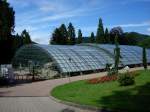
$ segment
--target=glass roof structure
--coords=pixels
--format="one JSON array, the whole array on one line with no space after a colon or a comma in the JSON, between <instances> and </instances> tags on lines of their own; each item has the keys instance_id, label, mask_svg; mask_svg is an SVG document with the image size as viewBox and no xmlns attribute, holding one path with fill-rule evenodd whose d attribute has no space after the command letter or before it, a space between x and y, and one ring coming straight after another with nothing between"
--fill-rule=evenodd
<instances>
[{"instance_id":1,"label":"glass roof structure","mask_svg":"<svg viewBox=\"0 0 150 112\"><path fill-rule=\"evenodd\" d=\"M92 71L96 70L105 69L107 63L108 64L114 64L114 50L115 46L114 45L102 44L103 45L97 44L88 44L69 46L71 45L47 45L35 44L31 44L22 47L18 50L12 62L14 66L19 66L19 64L21 64L25 66L27 66L29 61L31 60L35 62L37 62L42 65L47 63L49 62L53 62L56 66L57 67L59 72L62 73L75 72ZM125 65L142 64L142 48L135 46L120 45L121 51L121 60L120 65L125 66ZM150 50L147 50L147 54L148 62L150 62Z\"/></svg>"}]
</instances>

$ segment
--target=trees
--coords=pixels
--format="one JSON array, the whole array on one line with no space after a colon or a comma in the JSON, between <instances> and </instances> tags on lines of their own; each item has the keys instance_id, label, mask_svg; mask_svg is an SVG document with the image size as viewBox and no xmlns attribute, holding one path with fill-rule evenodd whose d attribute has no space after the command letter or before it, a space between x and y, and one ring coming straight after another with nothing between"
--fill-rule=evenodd
<instances>
[{"instance_id":1,"label":"trees","mask_svg":"<svg viewBox=\"0 0 150 112\"><path fill-rule=\"evenodd\" d=\"M95 43L95 37L93 32L92 31L90 38L90 43Z\"/></svg>"},{"instance_id":2,"label":"trees","mask_svg":"<svg viewBox=\"0 0 150 112\"><path fill-rule=\"evenodd\" d=\"M147 69L147 56L146 49L147 48L143 47L143 63L144 69Z\"/></svg>"},{"instance_id":3,"label":"trees","mask_svg":"<svg viewBox=\"0 0 150 112\"><path fill-rule=\"evenodd\" d=\"M26 30L23 30L21 34L21 38L23 39L23 45L28 44L30 44L32 42L29 34Z\"/></svg>"},{"instance_id":4,"label":"trees","mask_svg":"<svg viewBox=\"0 0 150 112\"><path fill-rule=\"evenodd\" d=\"M96 39L96 43L104 43L105 42L104 35L104 31L102 19L100 17L98 26L97 30Z\"/></svg>"},{"instance_id":5,"label":"trees","mask_svg":"<svg viewBox=\"0 0 150 112\"><path fill-rule=\"evenodd\" d=\"M67 44L68 34L65 24L62 24L59 29L61 35L60 40L60 44L62 45L66 45Z\"/></svg>"},{"instance_id":6,"label":"trees","mask_svg":"<svg viewBox=\"0 0 150 112\"><path fill-rule=\"evenodd\" d=\"M81 29L79 29L78 32L78 37L77 42L78 44L82 43L83 38L82 35Z\"/></svg>"},{"instance_id":7,"label":"trees","mask_svg":"<svg viewBox=\"0 0 150 112\"><path fill-rule=\"evenodd\" d=\"M106 39L105 43L112 43L110 41L110 37L109 32L107 27L105 30L105 36L104 34L105 37L105 41Z\"/></svg>"},{"instance_id":8,"label":"trees","mask_svg":"<svg viewBox=\"0 0 150 112\"><path fill-rule=\"evenodd\" d=\"M147 38L142 41L141 41L137 44L139 44L139 46L147 48L150 48L150 37L147 37Z\"/></svg>"},{"instance_id":9,"label":"trees","mask_svg":"<svg viewBox=\"0 0 150 112\"><path fill-rule=\"evenodd\" d=\"M13 36L13 44L12 45L14 52L23 45L23 39L17 32L17 34Z\"/></svg>"},{"instance_id":10,"label":"trees","mask_svg":"<svg viewBox=\"0 0 150 112\"><path fill-rule=\"evenodd\" d=\"M3 53L1 53L0 58L0 64L4 64L9 63L11 62L11 58L13 57L12 40L12 33L14 32L15 22L15 13L12 7L10 7L9 3L5 0L0 0L0 51L3 51Z\"/></svg>"},{"instance_id":11,"label":"trees","mask_svg":"<svg viewBox=\"0 0 150 112\"><path fill-rule=\"evenodd\" d=\"M62 45L66 45L68 42L68 32L66 27L65 24L62 24L60 27L55 29L52 35L50 42L50 44L55 44Z\"/></svg>"},{"instance_id":12,"label":"trees","mask_svg":"<svg viewBox=\"0 0 150 112\"><path fill-rule=\"evenodd\" d=\"M75 43L75 29L73 25L71 24L73 23L69 23L68 30L68 44L74 45Z\"/></svg>"},{"instance_id":13,"label":"trees","mask_svg":"<svg viewBox=\"0 0 150 112\"><path fill-rule=\"evenodd\" d=\"M60 31L57 27L52 34L52 37L50 41L50 44L60 44L61 31L60 33Z\"/></svg>"},{"instance_id":14,"label":"trees","mask_svg":"<svg viewBox=\"0 0 150 112\"><path fill-rule=\"evenodd\" d=\"M12 7L9 6L11 5L7 2L5 1L7 0L0 0L0 40L8 40L11 36L12 32L14 32L15 22L15 13Z\"/></svg>"},{"instance_id":15,"label":"trees","mask_svg":"<svg viewBox=\"0 0 150 112\"><path fill-rule=\"evenodd\" d=\"M115 27L110 30L110 34L116 36L116 35L120 36L123 35L123 29L119 26L117 27Z\"/></svg>"},{"instance_id":16,"label":"trees","mask_svg":"<svg viewBox=\"0 0 150 112\"><path fill-rule=\"evenodd\" d=\"M119 38L123 36L123 31L121 27L115 27L110 30L111 42L114 43L115 43L115 38L117 34L118 37L118 41L120 44L121 38ZM123 39L123 38L122 37L122 39Z\"/></svg>"}]
</instances>

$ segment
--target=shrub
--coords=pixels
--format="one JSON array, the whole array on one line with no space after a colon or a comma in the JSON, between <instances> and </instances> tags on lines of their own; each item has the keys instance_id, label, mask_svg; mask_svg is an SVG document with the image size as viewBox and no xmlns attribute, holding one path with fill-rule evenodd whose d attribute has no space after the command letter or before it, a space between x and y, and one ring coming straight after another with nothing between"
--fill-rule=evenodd
<instances>
[{"instance_id":1,"label":"shrub","mask_svg":"<svg viewBox=\"0 0 150 112\"><path fill-rule=\"evenodd\" d=\"M130 84L128 80L130 80L132 79L132 84L133 82L134 84L134 77L139 75L139 72L129 72L131 73L127 73L116 75L109 75L101 77L91 79L87 80L87 83L91 84L95 84L107 82L114 81L116 80L121 81L121 84L119 84L123 86L124 85L126 84L129 85L131 84L131 81ZM129 79L128 78L129 76ZM123 82L123 85L122 84Z\"/></svg>"},{"instance_id":2,"label":"shrub","mask_svg":"<svg viewBox=\"0 0 150 112\"><path fill-rule=\"evenodd\" d=\"M130 73L126 73L122 74L119 74L118 79L118 83L119 81L120 86L124 86L133 85L135 83L134 78L134 76Z\"/></svg>"},{"instance_id":3,"label":"shrub","mask_svg":"<svg viewBox=\"0 0 150 112\"><path fill-rule=\"evenodd\" d=\"M4 77L0 77L0 86L8 85L9 83L8 79L7 79Z\"/></svg>"},{"instance_id":4,"label":"shrub","mask_svg":"<svg viewBox=\"0 0 150 112\"><path fill-rule=\"evenodd\" d=\"M109 70L108 71L107 75L109 76L113 75L117 75L118 73L118 71L114 68Z\"/></svg>"}]
</instances>

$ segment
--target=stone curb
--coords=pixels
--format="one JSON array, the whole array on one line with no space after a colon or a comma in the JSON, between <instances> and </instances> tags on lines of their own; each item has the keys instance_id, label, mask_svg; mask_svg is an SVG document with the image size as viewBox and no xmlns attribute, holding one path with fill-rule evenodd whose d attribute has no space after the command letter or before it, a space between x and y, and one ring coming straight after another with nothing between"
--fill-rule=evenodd
<instances>
[{"instance_id":1,"label":"stone curb","mask_svg":"<svg viewBox=\"0 0 150 112\"><path fill-rule=\"evenodd\" d=\"M98 112L116 112L110 109L104 109L92 106L84 105L70 102L66 101L64 101L57 99L51 95L50 97L49 95L49 98L59 103L60 103L70 106L78 108L85 110L88 110Z\"/></svg>"},{"instance_id":2,"label":"stone curb","mask_svg":"<svg viewBox=\"0 0 150 112\"><path fill-rule=\"evenodd\" d=\"M51 91L50 94L49 98L56 102L60 103L74 107L75 107L85 110L89 110L99 112L115 112L117 111L107 108L100 108L92 106L84 105L71 102L65 101L58 99L57 99L51 95ZM144 68L139 68L138 70L142 70ZM117 112L124 112L119 110L118 110ZM150 67L149 65L148 69L150 69L149 67ZM136 71L136 70L132 70L132 71ZM85 78L84 80L86 80ZM59 84L59 86L60 86L60 85ZM55 87L54 86L54 88L55 88Z\"/></svg>"}]
</instances>

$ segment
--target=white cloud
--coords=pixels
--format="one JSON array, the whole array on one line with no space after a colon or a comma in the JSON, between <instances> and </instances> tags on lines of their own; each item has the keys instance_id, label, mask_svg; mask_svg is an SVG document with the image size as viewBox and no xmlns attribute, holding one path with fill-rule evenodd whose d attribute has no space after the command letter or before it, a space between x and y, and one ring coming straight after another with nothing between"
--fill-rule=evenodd
<instances>
[{"instance_id":1,"label":"white cloud","mask_svg":"<svg viewBox=\"0 0 150 112\"><path fill-rule=\"evenodd\" d=\"M50 35L49 33L43 32L39 32L35 31L37 32L32 32L31 35L32 35L31 38L34 42L36 42L40 44L48 44L49 43Z\"/></svg>"},{"instance_id":2,"label":"white cloud","mask_svg":"<svg viewBox=\"0 0 150 112\"><path fill-rule=\"evenodd\" d=\"M40 10L44 12L47 12L52 13L50 12L57 13L63 12L71 9L69 8L71 7L64 5L66 4L60 3L61 2L56 0L54 1L44 0L40 2L35 2L35 3L39 8Z\"/></svg>"},{"instance_id":3,"label":"white cloud","mask_svg":"<svg viewBox=\"0 0 150 112\"><path fill-rule=\"evenodd\" d=\"M74 17L85 16L90 14L90 12L95 11L96 11L100 8L87 9L83 8L79 9L76 9L71 11L67 11L63 13L60 13L48 16L44 16L39 19L29 21L32 23L37 23L46 22L55 21L63 19L73 18Z\"/></svg>"}]
</instances>

